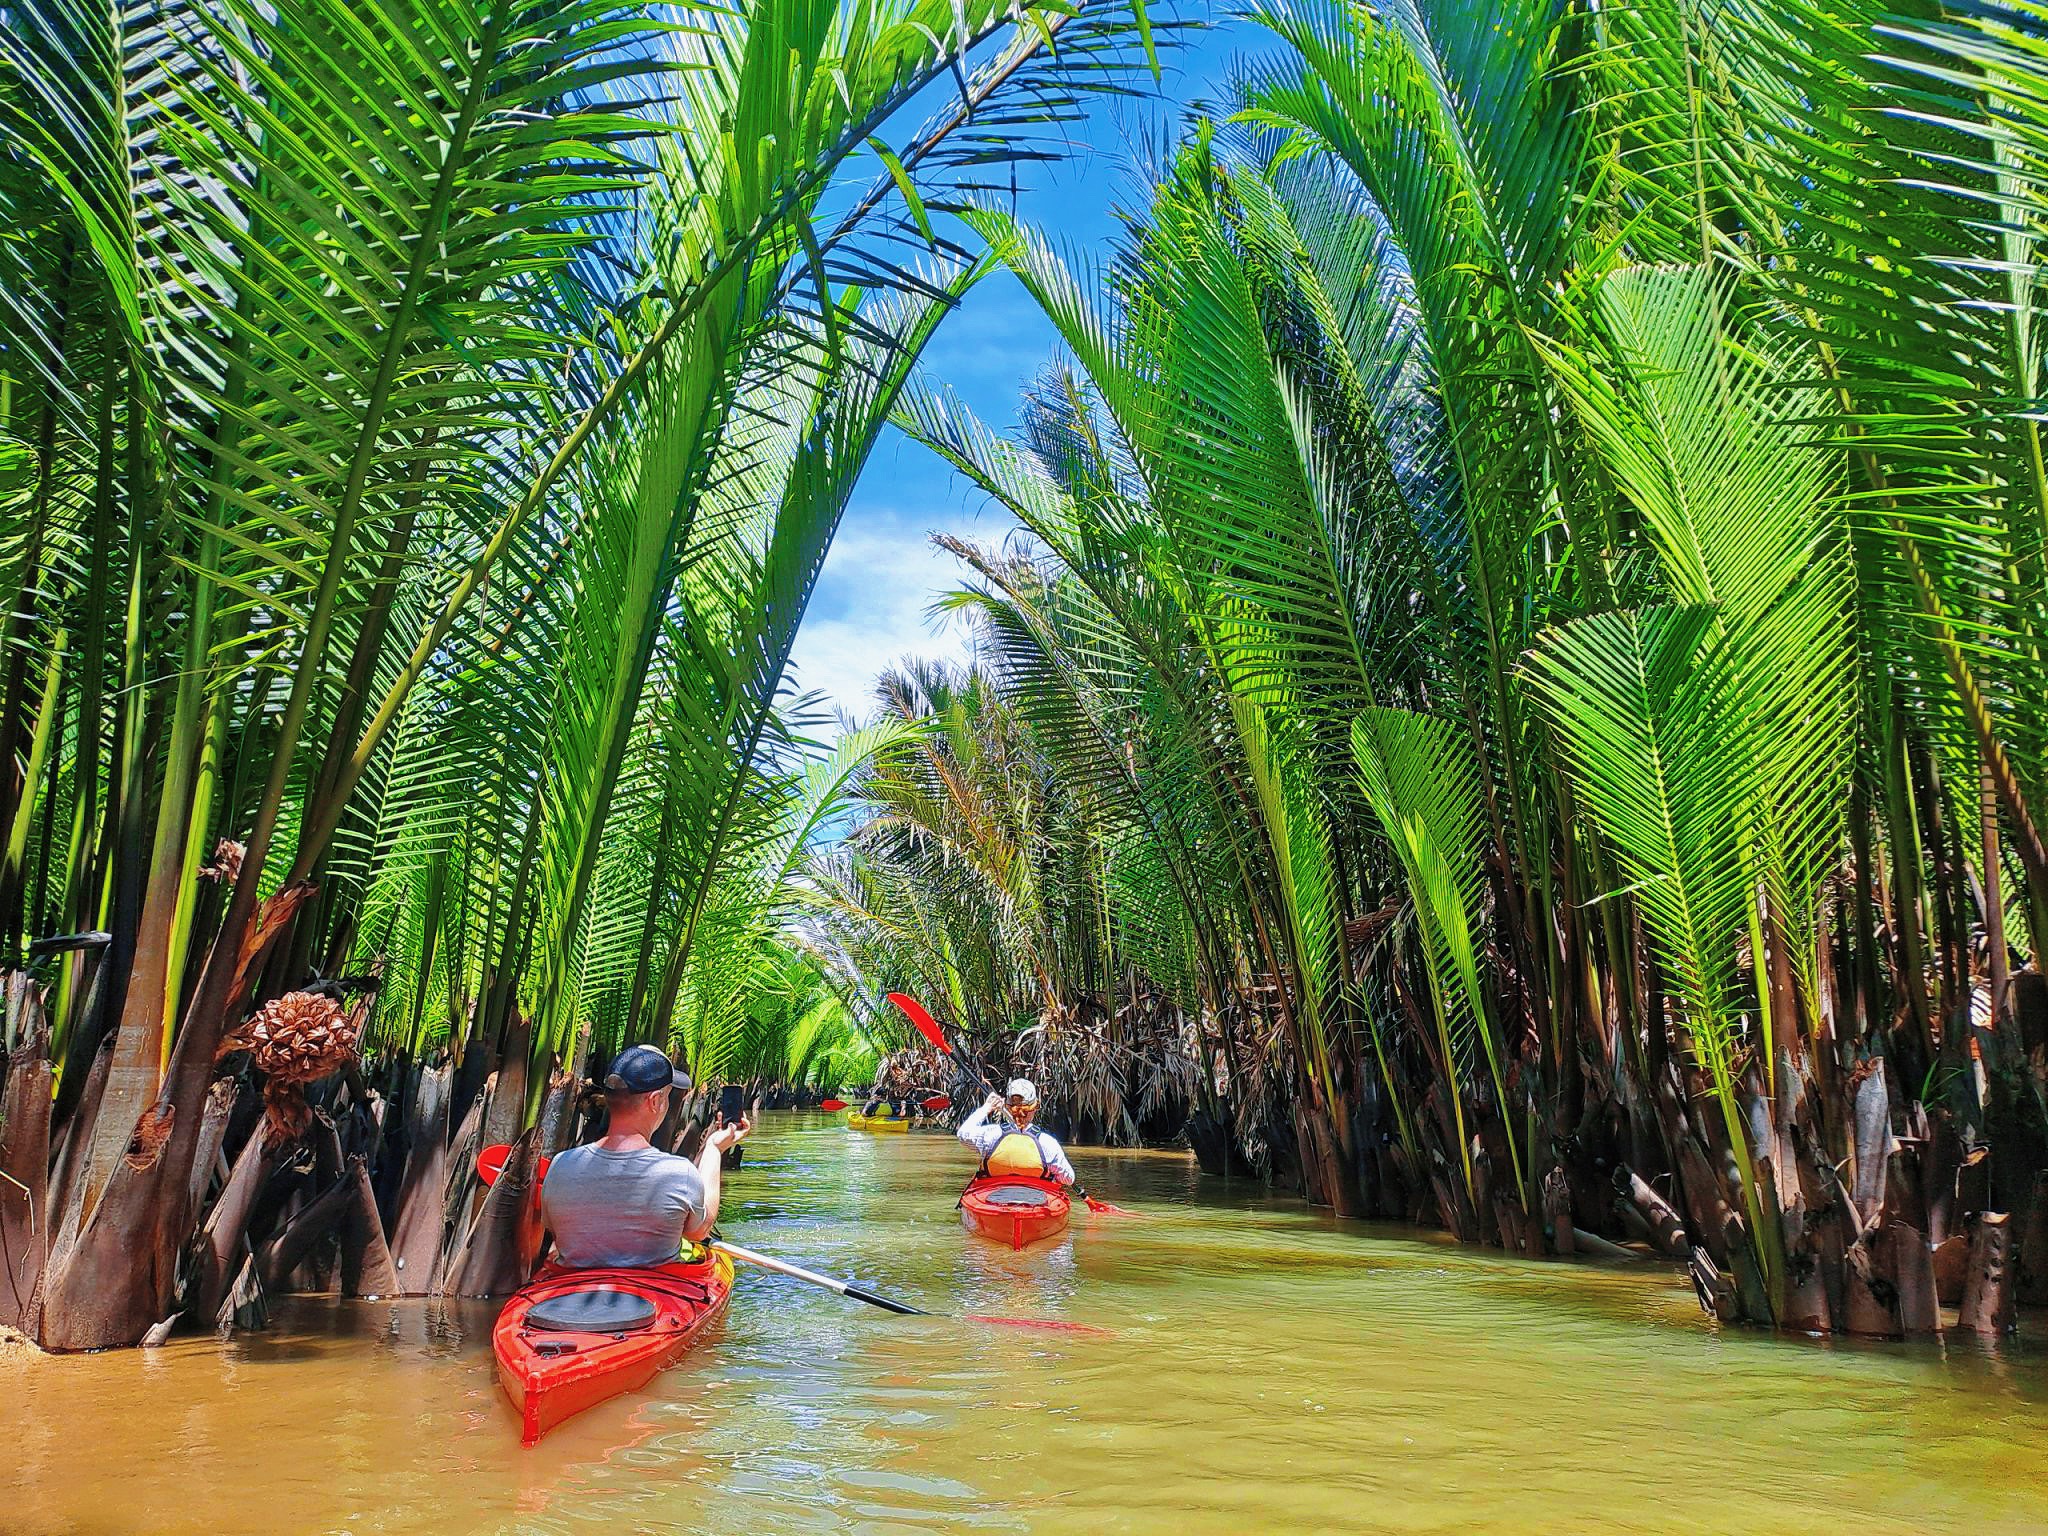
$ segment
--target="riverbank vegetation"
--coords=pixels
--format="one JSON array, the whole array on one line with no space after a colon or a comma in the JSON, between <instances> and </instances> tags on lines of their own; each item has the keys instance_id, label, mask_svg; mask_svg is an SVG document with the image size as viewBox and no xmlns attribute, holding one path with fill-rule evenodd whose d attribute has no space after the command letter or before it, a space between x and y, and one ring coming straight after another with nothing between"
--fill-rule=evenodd
<instances>
[{"instance_id":1,"label":"riverbank vegetation","mask_svg":"<svg viewBox=\"0 0 2048 1536\"><path fill-rule=\"evenodd\" d=\"M931 1062L921 1080L955 1088L958 1102L975 1103L990 1085L1021 1073L1044 1083L1058 1134L1083 1141L1124 1145L1177 1139L1187 1124L1201 1076L1188 1024L1197 1005L1179 1003L1137 956L1114 932L1133 912L1106 884L1114 869L1086 800L1076 799L1021 708L986 673L916 665L880 678L881 722L918 731L904 751L877 762L851 797L857 827L843 843L812 858L801 897L800 942L848 998L896 989L925 1000L948 1021L958 1064L948 1071ZM1145 856L1142 840L1125 851Z\"/></svg>"},{"instance_id":2,"label":"riverbank vegetation","mask_svg":"<svg viewBox=\"0 0 2048 1536\"><path fill-rule=\"evenodd\" d=\"M1210 1172L1271 1179L1341 1213L1419 1220L1532 1257L1625 1240L1685 1263L1722 1316L1816 1332L2002 1331L2048 1291L2048 846L2043 840L2048 531L2038 300L2048 69L2032 4L1432 5L1253 0L1230 99L1159 149L1114 250L1063 252L1013 209L1008 162L1055 153L1086 92L1151 82L1170 23L1144 6L769 0L743 7L210 0L110 11L54 0L0 32L0 836L8 1075L0 1112L0 1319L59 1349L133 1342L172 1323L255 1318L280 1286L381 1294L509 1290L530 1261L533 1161L576 1135L585 1063L631 1038L663 1041L698 1074L855 1087L907 1033L877 1010L890 987L923 997L977 1067L1044 1077L1050 1119L1081 1138L1187 1139ZM976 660L886 675L877 717L824 743L784 672L809 591L867 453L892 419L1020 522L1026 542L956 552ZM965 286L1004 266L1064 343L1007 432L980 421L914 365ZM517 1146L486 1197L474 1149Z\"/></svg>"},{"instance_id":3,"label":"riverbank vegetation","mask_svg":"<svg viewBox=\"0 0 2048 1536\"><path fill-rule=\"evenodd\" d=\"M584 1056L632 1037L674 1039L702 1078L746 1068L763 1031L809 1029L812 1054L861 1046L842 1013L775 1007L765 945L793 869L850 778L903 744L903 729L855 733L815 750L784 684L789 647L846 497L917 356L982 260L931 221L1003 179L1012 156L1050 154L1084 91L1145 78L1152 42L1127 6L784 0L737 6L411 0L366 10L341 0L94 5L9 6L0 42L0 463L4 824L0 940L8 965L4 1320L57 1349L131 1343L178 1314L203 1324L288 1278L342 1232L343 1290L490 1289L512 1261L516 1197L479 1208L470 1163L479 1134L534 1150L567 1134ZM251 1129L262 1078L268 1131Z\"/></svg>"},{"instance_id":4,"label":"riverbank vegetation","mask_svg":"<svg viewBox=\"0 0 2048 1536\"><path fill-rule=\"evenodd\" d=\"M969 216L1058 330L1063 354L1030 384L1015 428L997 433L941 389L911 396L904 425L1029 531L1023 545L960 546L979 659L968 676L885 682L889 717L929 723L915 780L878 776L865 825L831 873L834 915L967 1015L1007 1014L1069 1052L1118 1042L1141 1009L1168 1013L1198 1062L1190 1136L1208 1168L1263 1172L1344 1213L1417 1219L1531 1256L1625 1238L1685 1260L1721 1315L1802 1330L1889 1334L2012 1327L2018 1300L2047 1301L2048 847L2042 842L2048 484L2042 469L2039 289L2048 75L2035 6L1511 5L1504 10L1259 0L1250 13L1264 40L1225 120L1197 120L1155 167L1113 253L1065 251L1007 212Z\"/></svg>"}]
</instances>

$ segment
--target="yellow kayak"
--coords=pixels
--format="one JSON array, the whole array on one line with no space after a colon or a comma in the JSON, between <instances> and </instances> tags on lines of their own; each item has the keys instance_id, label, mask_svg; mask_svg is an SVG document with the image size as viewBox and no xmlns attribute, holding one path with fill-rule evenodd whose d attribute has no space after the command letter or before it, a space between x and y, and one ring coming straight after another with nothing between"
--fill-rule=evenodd
<instances>
[{"instance_id":1,"label":"yellow kayak","mask_svg":"<svg viewBox=\"0 0 2048 1536\"><path fill-rule=\"evenodd\" d=\"M849 1128L872 1133L901 1133L907 1131L908 1120L885 1115L871 1117L856 1111L850 1111L846 1118Z\"/></svg>"}]
</instances>

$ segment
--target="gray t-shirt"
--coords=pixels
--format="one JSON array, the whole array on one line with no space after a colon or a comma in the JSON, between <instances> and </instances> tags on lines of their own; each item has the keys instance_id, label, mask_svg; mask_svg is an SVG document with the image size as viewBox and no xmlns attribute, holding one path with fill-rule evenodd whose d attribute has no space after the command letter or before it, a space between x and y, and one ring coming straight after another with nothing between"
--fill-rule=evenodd
<instances>
[{"instance_id":1,"label":"gray t-shirt","mask_svg":"<svg viewBox=\"0 0 2048 1536\"><path fill-rule=\"evenodd\" d=\"M571 1267L635 1267L675 1261L689 1226L703 1219L706 1194L702 1177L692 1162L648 1147L616 1152L592 1144L574 1148L552 1158L542 1189L544 1216L554 1235L560 1262Z\"/></svg>"}]
</instances>

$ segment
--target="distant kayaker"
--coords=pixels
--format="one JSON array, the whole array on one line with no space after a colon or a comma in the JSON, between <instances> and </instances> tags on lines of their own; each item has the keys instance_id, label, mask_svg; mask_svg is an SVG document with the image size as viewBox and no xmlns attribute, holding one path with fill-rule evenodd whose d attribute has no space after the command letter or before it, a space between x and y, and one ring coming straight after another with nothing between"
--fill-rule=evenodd
<instances>
[{"instance_id":1,"label":"distant kayaker","mask_svg":"<svg viewBox=\"0 0 2048 1536\"><path fill-rule=\"evenodd\" d=\"M652 1045L638 1045L619 1054L603 1078L609 1118L607 1134L597 1142L567 1150L552 1159L542 1190L543 1214L554 1236L559 1263L571 1267L639 1267L673 1263L685 1246L708 1237L719 1213L723 1151L745 1139L751 1128L747 1118L730 1125L718 1123L706 1134L696 1162L657 1150L649 1140L665 1118L672 1092L691 1088L691 1080Z\"/></svg>"},{"instance_id":2,"label":"distant kayaker","mask_svg":"<svg viewBox=\"0 0 2048 1536\"><path fill-rule=\"evenodd\" d=\"M905 1112L903 1096L896 1071L885 1063L877 1069L876 1077L868 1092L861 1114L869 1118L902 1118Z\"/></svg>"},{"instance_id":3,"label":"distant kayaker","mask_svg":"<svg viewBox=\"0 0 2048 1536\"><path fill-rule=\"evenodd\" d=\"M899 1113L899 1102L888 1098L878 1091L872 1089L862 1108L861 1113L865 1118L896 1118Z\"/></svg>"},{"instance_id":4,"label":"distant kayaker","mask_svg":"<svg viewBox=\"0 0 2048 1536\"><path fill-rule=\"evenodd\" d=\"M1074 1189L1085 1200L1086 1192L1078 1186L1073 1168L1058 1141L1048 1133L1031 1125L1040 1101L1034 1082L1020 1078L1011 1080L1004 1095L991 1093L983 1105L964 1120L957 1131L958 1139L982 1155L979 1176L1000 1175L1040 1177Z\"/></svg>"}]
</instances>

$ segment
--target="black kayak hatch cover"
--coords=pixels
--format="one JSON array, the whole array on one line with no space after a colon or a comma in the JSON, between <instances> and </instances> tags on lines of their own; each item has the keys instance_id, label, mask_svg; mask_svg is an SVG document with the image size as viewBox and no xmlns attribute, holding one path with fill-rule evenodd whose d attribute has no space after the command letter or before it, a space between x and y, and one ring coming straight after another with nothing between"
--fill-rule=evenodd
<instances>
[{"instance_id":1,"label":"black kayak hatch cover","mask_svg":"<svg viewBox=\"0 0 2048 1536\"><path fill-rule=\"evenodd\" d=\"M603 1333L631 1332L646 1329L654 1322L657 1309L652 1301L630 1292L608 1289L573 1290L535 1303L526 1314L525 1325L539 1330Z\"/></svg>"},{"instance_id":2,"label":"black kayak hatch cover","mask_svg":"<svg viewBox=\"0 0 2048 1536\"><path fill-rule=\"evenodd\" d=\"M1001 1206L1042 1207L1050 1203L1049 1195L1044 1191L1034 1187L1009 1185L995 1187L982 1192L982 1197L992 1204Z\"/></svg>"}]
</instances>

